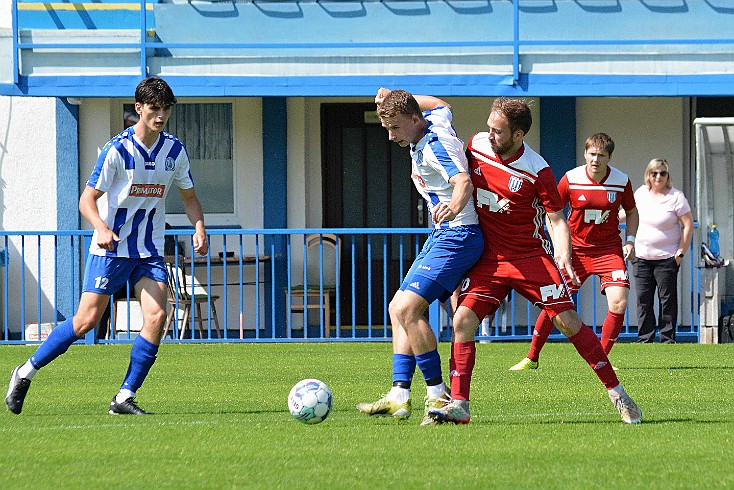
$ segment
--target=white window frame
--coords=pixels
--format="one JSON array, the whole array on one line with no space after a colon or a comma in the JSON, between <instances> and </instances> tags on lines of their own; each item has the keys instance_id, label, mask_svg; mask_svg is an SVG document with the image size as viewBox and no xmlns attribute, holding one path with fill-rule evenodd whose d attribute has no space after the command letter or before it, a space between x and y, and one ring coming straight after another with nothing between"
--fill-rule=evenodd
<instances>
[{"instance_id":1,"label":"white window frame","mask_svg":"<svg viewBox=\"0 0 734 490\"><path fill-rule=\"evenodd\" d=\"M239 205L238 167L237 163L236 122L236 115L237 105L234 98L178 98L177 105L182 104L201 104L224 103L231 105L232 115L232 172L233 192L233 213L208 213L205 207L203 210L207 226L227 227L240 227L240 221L238 213ZM172 213L166 212L166 222L173 227L190 227L191 223L185 213ZM134 104L134 101L126 101L120 107L121 115L120 120L124 112L124 104ZM174 188L169 191L174 192L178 194L178 188Z\"/></svg>"}]
</instances>

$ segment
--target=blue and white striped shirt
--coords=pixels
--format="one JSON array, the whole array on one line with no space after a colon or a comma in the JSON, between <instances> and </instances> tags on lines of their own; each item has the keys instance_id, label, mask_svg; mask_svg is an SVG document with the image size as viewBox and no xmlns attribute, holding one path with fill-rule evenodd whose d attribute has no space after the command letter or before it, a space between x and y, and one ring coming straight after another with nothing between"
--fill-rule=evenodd
<instances>
[{"instance_id":1,"label":"blue and white striped shirt","mask_svg":"<svg viewBox=\"0 0 734 490\"><path fill-rule=\"evenodd\" d=\"M458 138L452 124L452 113L448 107L441 106L428 111L424 111L423 115L427 122L424 135L418 143L410 147L412 163L412 176L416 189L426 201L429 211L432 217L434 208L439 202L450 203L454 187L448 182L450 178L461 172L469 173L467 160L462 141ZM478 218L475 210L473 196L463 210L459 212L455 219L437 226L434 222L434 228L445 228L465 225L478 224Z\"/></svg>"},{"instance_id":2,"label":"blue and white striped shirt","mask_svg":"<svg viewBox=\"0 0 734 490\"><path fill-rule=\"evenodd\" d=\"M89 253L100 256L140 258L163 256L165 222L165 199L173 182L180 190L194 187L189 160L182 143L170 134L161 132L151 149L145 147L130 127L111 139L102 150L87 185L106 193L106 204L102 198L98 202L100 216L108 226L120 239L113 251L103 249L97 245L97 234L95 230Z\"/></svg>"}]
</instances>

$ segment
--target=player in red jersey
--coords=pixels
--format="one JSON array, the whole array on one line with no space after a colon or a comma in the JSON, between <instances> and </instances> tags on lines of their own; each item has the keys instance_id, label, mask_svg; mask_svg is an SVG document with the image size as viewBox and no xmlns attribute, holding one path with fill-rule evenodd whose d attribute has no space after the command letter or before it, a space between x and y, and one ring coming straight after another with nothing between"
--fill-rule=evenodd
<instances>
[{"instance_id":1,"label":"player in red jersey","mask_svg":"<svg viewBox=\"0 0 734 490\"><path fill-rule=\"evenodd\" d=\"M615 145L611 137L604 133L597 133L586 139L584 156L586 164L568 171L560 180L558 188L564 206L570 205L568 219L572 240L572 264L582 285L592 274L600 277L602 295L606 294L609 310L602 327L601 345L608 356L622 328L630 286L625 261L634 259L634 243L639 221L631 183L627 175L609 165ZM530 349L526 358L512 367L511 371L537 369L540 352L553 328L553 323L544 309L536 322ZM619 208L625 209L627 226L627 238L623 247L619 232ZM566 276L567 284L573 294L580 288Z\"/></svg>"},{"instance_id":2,"label":"player in red jersey","mask_svg":"<svg viewBox=\"0 0 734 490\"><path fill-rule=\"evenodd\" d=\"M578 285L578 280L571 263L571 239L556 181L549 166L542 157L526 145L523 140L532 124L531 110L525 102L517 99L499 98L494 101L487 123L490 131L476 134L469 142L467 151L479 219L485 240L484 252L461 285L459 304L453 320L454 334L451 362L451 402L444 407L430 410L429 414L441 422L468 423L470 419L469 404L470 385L476 350L474 336L481 319L496 311L501 301L514 289L547 312L558 329L564 333L601 380L623 421L631 424L640 422L642 413L621 385L596 335L578 317L560 269ZM550 251L550 243L542 230L546 212L551 226L550 230L555 248L555 261Z\"/></svg>"}]
</instances>

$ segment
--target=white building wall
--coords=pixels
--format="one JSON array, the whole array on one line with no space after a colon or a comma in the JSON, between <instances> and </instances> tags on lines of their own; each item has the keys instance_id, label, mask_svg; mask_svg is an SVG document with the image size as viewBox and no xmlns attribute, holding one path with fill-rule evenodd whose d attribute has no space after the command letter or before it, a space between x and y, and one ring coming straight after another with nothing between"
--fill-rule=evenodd
<instances>
[{"instance_id":1,"label":"white building wall","mask_svg":"<svg viewBox=\"0 0 734 490\"><path fill-rule=\"evenodd\" d=\"M56 99L49 98L0 97L0 229L16 231L56 230L57 226L56 194L57 190L56 161ZM22 241L18 238L10 240L6 252L9 256L8 272L9 296L8 314L9 328L18 333L22 322L20 311L20 288L23 287L26 313L25 324L38 320L39 284L42 322L54 321L53 238L49 237L42 239L40 265L39 269L38 242L34 239L25 241L25 263L21 263ZM0 316L3 311L5 270L0 269ZM6 248L4 238L0 243L0 248Z\"/></svg>"},{"instance_id":2,"label":"white building wall","mask_svg":"<svg viewBox=\"0 0 734 490\"><path fill-rule=\"evenodd\" d=\"M7 29L11 28L12 24L11 13L11 9L12 5L11 0L0 0L0 29Z\"/></svg>"},{"instance_id":3,"label":"white building wall","mask_svg":"<svg viewBox=\"0 0 734 490\"><path fill-rule=\"evenodd\" d=\"M313 155L313 145L315 137L320 137L319 128L314 128L313 120L319 121L318 107L315 107L304 98L288 98L287 103L288 122L287 135L288 182L287 187L287 218L288 226L292 228L321 227L321 179L320 144L318 148L318 155ZM314 172L320 180L314 182ZM312 115L315 109L317 116Z\"/></svg>"},{"instance_id":4,"label":"white building wall","mask_svg":"<svg viewBox=\"0 0 734 490\"><path fill-rule=\"evenodd\" d=\"M240 98L234 100L234 130L235 146L234 151L236 179L236 194L238 198L236 204L236 211L240 225L244 228L263 228L263 203L264 184L262 180L263 172L262 104L262 98Z\"/></svg>"}]
</instances>

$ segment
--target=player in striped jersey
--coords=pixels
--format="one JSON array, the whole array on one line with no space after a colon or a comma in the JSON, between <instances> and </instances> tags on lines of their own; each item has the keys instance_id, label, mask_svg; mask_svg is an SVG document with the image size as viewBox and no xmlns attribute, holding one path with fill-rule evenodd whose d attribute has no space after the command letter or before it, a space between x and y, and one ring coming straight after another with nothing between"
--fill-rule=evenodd
<instances>
[{"instance_id":1,"label":"player in striped jersey","mask_svg":"<svg viewBox=\"0 0 734 490\"><path fill-rule=\"evenodd\" d=\"M172 186L176 187L182 198L186 214L195 228L192 246L197 253L206 254L208 247L203 213L190 174L188 157L182 143L163 130L177 100L168 84L160 78L150 77L140 82L135 93L135 109L139 116L138 122L110 140L104 147L80 200L79 210L95 229L86 264L83 291L76 314L57 326L26 363L13 370L5 402L11 412L20 414L32 379L37 371L64 353L68 347L95 327L109 302L109 296L129 282L140 300L144 321L140 334L133 343L128 370L118 394L111 401L109 414L147 415L135 402L135 396L155 361L165 322L167 298L167 273L163 259L165 220L165 199ZM98 201L106 193L106 203Z\"/></svg>"},{"instance_id":2,"label":"player in striped jersey","mask_svg":"<svg viewBox=\"0 0 734 490\"><path fill-rule=\"evenodd\" d=\"M411 415L410 387L416 366L421 370L427 385L424 416L421 425L432 425L437 422L426 414L429 409L444 406L449 400L443 379L435 335L423 315L429 304L437 299L447 301L466 272L476 261L482 252L483 240L472 198L473 189L462 141L456 135L451 123L452 117L450 106L438 98L427 96L414 96L402 90L391 91L381 87L375 99L382 125L388 130L389 139L404 147L409 146L412 163L412 178L416 188L426 201L434 228L389 305L393 337L393 385L389 393L375 402L358 404L357 409L370 415L391 416L397 419L406 419Z\"/></svg>"},{"instance_id":3,"label":"player in striped jersey","mask_svg":"<svg viewBox=\"0 0 734 490\"><path fill-rule=\"evenodd\" d=\"M601 344L608 355L623 326L630 285L625 260L634 260L634 243L639 221L631 183L627 175L609 165L615 145L611 137L604 133L596 133L586 140L584 153L585 165L570 170L561 178L558 188L564 206L570 205L568 219L572 240L572 264L580 282L578 286L566 276L567 283L573 294L592 275L599 275L602 294L607 295L608 313L602 327ZM512 367L511 371L537 369L540 352L553 328L553 324L546 312L542 311L536 323L529 352L526 358ZM619 231L619 208L626 210L627 237L623 246Z\"/></svg>"},{"instance_id":4,"label":"player in striped jersey","mask_svg":"<svg viewBox=\"0 0 734 490\"><path fill-rule=\"evenodd\" d=\"M494 101L487 123L489 131L475 135L469 142L467 152L475 191L477 212L485 240L485 248L482 256L462 283L458 308L453 318L454 336L451 362L451 403L428 411L438 422L470 423L469 392L476 351L474 336L482 318L495 312L504 298L514 289L547 312L561 332L565 334L607 389L609 397L625 423L640 423L642 413L621 385L597 337L591 329L582 323L576 312L561 271L578 283L571 261L571 240L568 226L563 214L563 207L551 169L542 157L526 145L523 141L532 124L531 110L526 103L517 99L499 98ZM552 225L550 230L555 250L555 259L550 253L549 243L542 229L545 214Z\"/></svg>"}]
</instances>

